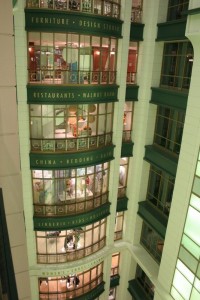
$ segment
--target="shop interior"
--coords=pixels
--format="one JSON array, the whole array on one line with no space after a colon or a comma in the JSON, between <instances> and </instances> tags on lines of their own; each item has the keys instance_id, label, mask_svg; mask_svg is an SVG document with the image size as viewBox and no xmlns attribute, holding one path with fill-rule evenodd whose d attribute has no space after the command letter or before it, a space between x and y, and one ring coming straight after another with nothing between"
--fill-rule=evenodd
<instances>
[{"instance_id":1,"label":"shop interior","mask_svg":"<svg viewBox=\"0 0 200 300\"><path fill-rule=\"evenodd\" d=\"M108 192L108 177L109 179L108 169L109 163L105 163L105 164L93 166L85 168L52 171L50 170L36 170L32 171L33 179L33 195L34 203L47 205L56 204L58 205L70 200L76 201L76 202Z\"/></svg>"}]
</instances>

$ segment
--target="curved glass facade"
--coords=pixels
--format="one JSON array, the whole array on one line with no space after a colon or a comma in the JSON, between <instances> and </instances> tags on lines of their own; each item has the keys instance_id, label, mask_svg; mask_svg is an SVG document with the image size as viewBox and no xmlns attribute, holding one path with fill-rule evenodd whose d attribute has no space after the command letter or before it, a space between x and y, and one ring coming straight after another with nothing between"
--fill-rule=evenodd
<instances>
[{"instance_id":1,"label":"curved glass facade","mask_svg":"<svg viewBox=\"0 0 200 300\"><path fill-rule=\"evenodd\" d=\"M78 299L86 299L84 295L89 292L91 294L89 299L96 299L103 291L103 284L104 286L103 278L103 262L93 268L76 274L69 274L65 276L53 277L42 277L38 278L39 294L39 299L76 299L76 297L80 297L81 295L84 296Z\"/></svg>"},{"instance_id":2,"label":"curved glass facade","mask_svg":"<svg viewBox=\"0 0 200 300\"><path fill-rule=\"evenodd\" d=\"M32 83L51 84L114 84L116 81L116 64L117 42L117 38L95 36L78 34L68 32L64 33L36 32L28 32L28 82Z\"/></svg>"},{"instance_id":3,"label":"curved glass facade","mask_svg":"<svg viewBox=\"0 0 200 300\"><path fill-rule=\"evenodd\" d=\"M71 215L86 212L104 204L108 201L109 166L109 163L105 163L94 166L83 168L60 170L36 170L32 171L33 196L34 210L34 216L58 216Z\"/></svg>"},{"instance_id":4,"label":"curved glass facade","mask_svg":"<svg viewBox=\"0 0 200 300\"><path fill-rule=\"evenodd\" d=\"M113 108L113 103L102 103L100 104L58 105L30 105L30 129L31 151L50 152L74 152L98 148L112 143L112 138Z\"/></svg>"},{"instance_id":5,"label":"curved glass facade","mask_svg":"<svg viewBox=\"0 0 200 300\"><path fill-rule=\"evenodd\" d=\"M38 263L45 263L49 264L54 263L63 263L80 259L92 254L96 252L105 246L106 240L106 219L102 219L101 221L82 227L69 230L55 231L36 231L37 253L37 259Z\"/></svg>"}]
</instances>

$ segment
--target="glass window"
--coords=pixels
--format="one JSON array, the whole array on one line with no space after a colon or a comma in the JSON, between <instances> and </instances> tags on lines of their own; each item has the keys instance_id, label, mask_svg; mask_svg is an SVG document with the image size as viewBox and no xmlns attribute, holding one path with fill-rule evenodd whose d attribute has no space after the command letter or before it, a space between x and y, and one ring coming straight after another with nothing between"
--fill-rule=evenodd
<instances>
[{"instance_id":1,"label":"glass window","mask_svg":"<svg viewBox=\"0 0 200 300\"><path fill-rule=\"evenodd\" d=\"M125 142L131 141L132 126L133 120L133 102L127 101L126 101L124 105L124 109L123 124L123 132L122 141Z\"/></svg>"},{"instance_id":2,"label":"glass window","mask_svg":"<svg viewBox=\"0 0 200 300\"><path fill-rule=\"evenodd\" d=\"M189 1L187 0L169 0L168 6L168 10L167 21L170 21L179 19L187 17L181 13L185 11L188 9Z\"/></svg>"},{"instance_id":3,"label":"glass window","mask_svg":"<svg viewBox=\"0 0 200 300\"><path fill-rule=\"evenodd\" d=\"M137 265L135 278L136 278L140 286L141 286L148 298L153 299L154 297L154 290L155 288L153 284L150 280L149 278L139 265Z\"/></svg>"},{"instance_id":4,"label":"glass window","mask_svg":"<svg viewBox=\"0 0 200 300\"><path fill-rule=\"evenodd\" d=\"M28 62L29 82L34 82L46 84L94 84L99 83L114 84L116 81L116 64L117 40L114 38L95 37L86 35L80 35L72 33L44 33L30 32L28 35Z\"/></svg>"},{"instance_id":5,"label":"glass window","mask_svg":"<svg viewBox=\"0 0 200 300\"><path fill-rule=\"evenodd\" d=\"M153 166L151 166L149 176L149 180L147 194L147 200L149 201L160 210L164 214L168 216L170 211L171 204L173 191L174 187L174 183L175 179L171 176L164 172L158 169Z\"/></svg>"},{"instance_id":6,"label":"glass window","mask_svg":"<svg viewBox=\"0 0 200 300\"><path fill-rule=\"evenodd\" d=\"M61 297L63 299L68 299L80 297L80 296L85 294L89 291L93 289L99 287L97 286L103 282L103 263L91 269L85 271L81 273L73 274L68 274L64 276L60 277L42 277L38 278L38 282L40 297L40 299L53 299L57 299Z\"/></svg>"},{"instance_id":7,"label":"glass window","mask_svg":"<svg viewBox=\"0 0 200 300\"><path fill-rule=\"evenodd\" d=\"M126 195L127 180L128 172L129 158L125 157L124 158L120 158L120 166L119 175L118 192L118 198L123 197Z\"/></svg>"},{"instance_id":8,"label":"glass window","mask_svg":"<svg viewBox=\"0 0 200 300\"><path fill-rule=\"evenodd\" d=\"M92 148L97 148L112 142L113 113L114 103L102 103L100 104L90 104L68 105L40 105L34 104L30 105L30 129L31 147L32 151L38 151L63 152L74 151L74 152L86 150ZM73 139L77 137L77 140Z\"/></svg>"},{"instance_id":9,"label":"glass window","mask_svg":"<svg viewBox=\"0 0 200 300\"><path fill-rule=\"evenodd\" d=\"M149 226L144 222L143 223L143 224L140 242L148 251L153 258L159 263L160 263L162 255L162 253L164 245L164 240Z\"/></svg>"},{"instance_id":10,"label":"glass window","mask_svg":"<svg viewBox=\"0 0 200 300\"><path fill-rule=\"evenodd\" d=\"M137 70L138 56L139 44L140 43L131 41L132 42L129 42L128 62L127 67L127 74L126 83L129 84L136 84L137 82L136 80Z\"/></svg>"},{"instance_id":11,"label":"glass window","mask_svg":"<svg viewBox=\"0 0 200 300\"><path fill-rule=\"evenodd\" d=\"M97 0L44 0L27 0L26 3L26 7L30 9L31 8L39 8L44 9L44 8L62 11L70 10L84 12L92 14L98 14L110 17L120 18L120 0L111 1L109 0L101 0L103 1Z\"/></svg>"},{"instance_id":12,"label":"glass window","mask_svg":"<svg viewBox=\"0 0 200 300\"><path fill-rule=\"evenodd\" d=\"M108 300L115 300L116 299L117 287L113 287L115 288L111 288L109 291L109 295Z\"/></svg>"},{"instance_id":13,"label":"glass window","mask_svg":"<svg viewBox=\"0 0 200 300\"><path fill-rule=\"evenodd\" d=\"M42 170L36 170L32 171L33 195L33 200L35 204L42 204L46 205L50 204L54 204L63 206L63 204L79 202L89 199L91 200L94 197L108 192L109 163L106 163L98 165L84 168L61 170L48 171Z\"/></svg>"},{"instance_id":14,"label":"glass window","mask_svg":"<svg viewBox=\"0 0 200 300\"><path fill-rule=\"evenodd\" d=\"M143 0L132 0L132 7L131 18L131 22L141 23L142 21L142 12Z\"/></svg>"},{"instance_id":15,"label":"glass window","mask_svg":"<svg viewBox=\"0 0 200 300\"><path fill-rule=\"evenodd\" d=\"M123 228L124 218L124 212L118 212L116 213L115 224L115 232L114 239L115 241L121 239L122 239Z\"/></svg>"},{"instance_id":16,"label":"glass window","mask_svg":"<svg viewBox=\"0 0 200 300\"><path fill-rule=\"evenodd\" d=\"M102 220L93 224L80 228L76 228L68 230L64 230L60 231L58 230L42 232L44 231L37 231L36 233L37 253L38 263L62 263L67 261L76 260L86 256L95 252L102 248L105 244L106 224L106 220L102 218ZM104 243L101 242L104 240Z\"/></svg>"},{"instance_id":17,"label":"glass window","mask_svg":"<svg viewBox=\"0 0 200 300\"><path fill-rule=\"evenodd\" d=\"M156 122L154 136L154 143L176 154L179 154L180 150L181 143L183 130L185 116L185 112L180 111L164 107L158 106L157 111Z\"/></svg>"},{"instance_id":18,"label":"glass window","mask_svg":"<svg viewBox=\"0 0 200 300\"><path fill-rule=\"evenodd\" d=\"M193 48L191 42L175 42L173 43L165 43L164 46L163 59L161 75L160 86L165 87L172 88L180 90L187 90L189 89L192 70L193 62Z\"/></svg>"},{"instance_id":19,"label":"glass window","mask_svg":"<svg viewBox=\"0 0 200 300\"><path fill-rule=\"evenodd\" d=\"M119 253L114 253L112 256L112 260L111 265L112 263L111 268L111 276L118 274L119 274L119 265L120 257L120 253L118 252Z\"/></svg>"}]
</instances>

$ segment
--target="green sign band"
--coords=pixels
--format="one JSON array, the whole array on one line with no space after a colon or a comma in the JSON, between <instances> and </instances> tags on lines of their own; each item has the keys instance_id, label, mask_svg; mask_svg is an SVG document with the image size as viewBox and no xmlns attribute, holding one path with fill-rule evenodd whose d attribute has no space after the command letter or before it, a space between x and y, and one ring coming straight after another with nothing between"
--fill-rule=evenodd
<instances>
[{"instance_id":1,"label":"green sign band","mask_svg":"<svg viewBox=\"0 0 200 300\"><path fill-rule=\"evenodd\" d=\"M102 148L91 151L90 151L75 153L71 153L59 154L55 153L51 154L43 153L30 153L30 168L33 169L46 170L63 169L72 168L76 168L94 165L106 162L114 159L113 155L114 149L114 145L113 145Z\"/></svg>"},{"instance_id":2,"label":"green sign band","mask_svg":"<svg viewBox=\"0 0 200 300\"><path fill-rule=\"evenodd\" d=\"M70 13L72 12L62 11L59 12L55 11L50 11L43 9L38 10L36 9L25 9L25 29L28 31L34 31L57 32L73 32L92 35L105 36L111 36L121 38L122 26L122 21L115 18L104 17L96 15L84 14L76 12Z\"/></svg>"},{"instance_id":3,"label":"green sign band","mask_svg":"<svg viewBox=\"0 0 200 300\"><path fill-rule=\"evenodd\" d=\"M98 221L107 217L110 213L110 203L106 203L92 211L77 215L73 215L62 217L35 217L33 218L34 226L34 230L43 231L61 230L65 230L74 228L88 225Z\"/></svg>"},{"instance_id":4,"label":"green sign band","mask_svg":"<svg viewBox=\"0 0 200 300\"><path fill-rule=\"evenodd\" d=\"M118 101L117 97L118 93L118 85L96 85L98 86L85 85L81 86L77 85L70 86L46 85L45 86L41 85L30 85L30 83L27 87L27 99L28 104L69 104L73 104L101 103L114 102Z\"/></svg>"}]
</instances>

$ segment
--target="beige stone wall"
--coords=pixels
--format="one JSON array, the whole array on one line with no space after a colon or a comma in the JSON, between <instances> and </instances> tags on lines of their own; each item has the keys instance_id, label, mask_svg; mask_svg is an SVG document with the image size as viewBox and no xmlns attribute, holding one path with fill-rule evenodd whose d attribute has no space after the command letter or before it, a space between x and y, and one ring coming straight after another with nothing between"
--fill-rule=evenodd
<instances>
[{"instance_id":1,"label":"beige stone wall","mask_svg":"<svg viewBox=\"0 0 200 300\"><path fill-rule=\"evenodd\" d=\"M14 43L13 28L13 15L12 0L8 1L0 0L0 55L0 131L0 186L3 190L4 203L5 209L10 243L17 286L19 299L30 300L30 291L28 265L24 218L23 207L22 186L20 164L19 142L18 131L18 121L17 108L16 87Z\"/></svg>"}]
</instances>

